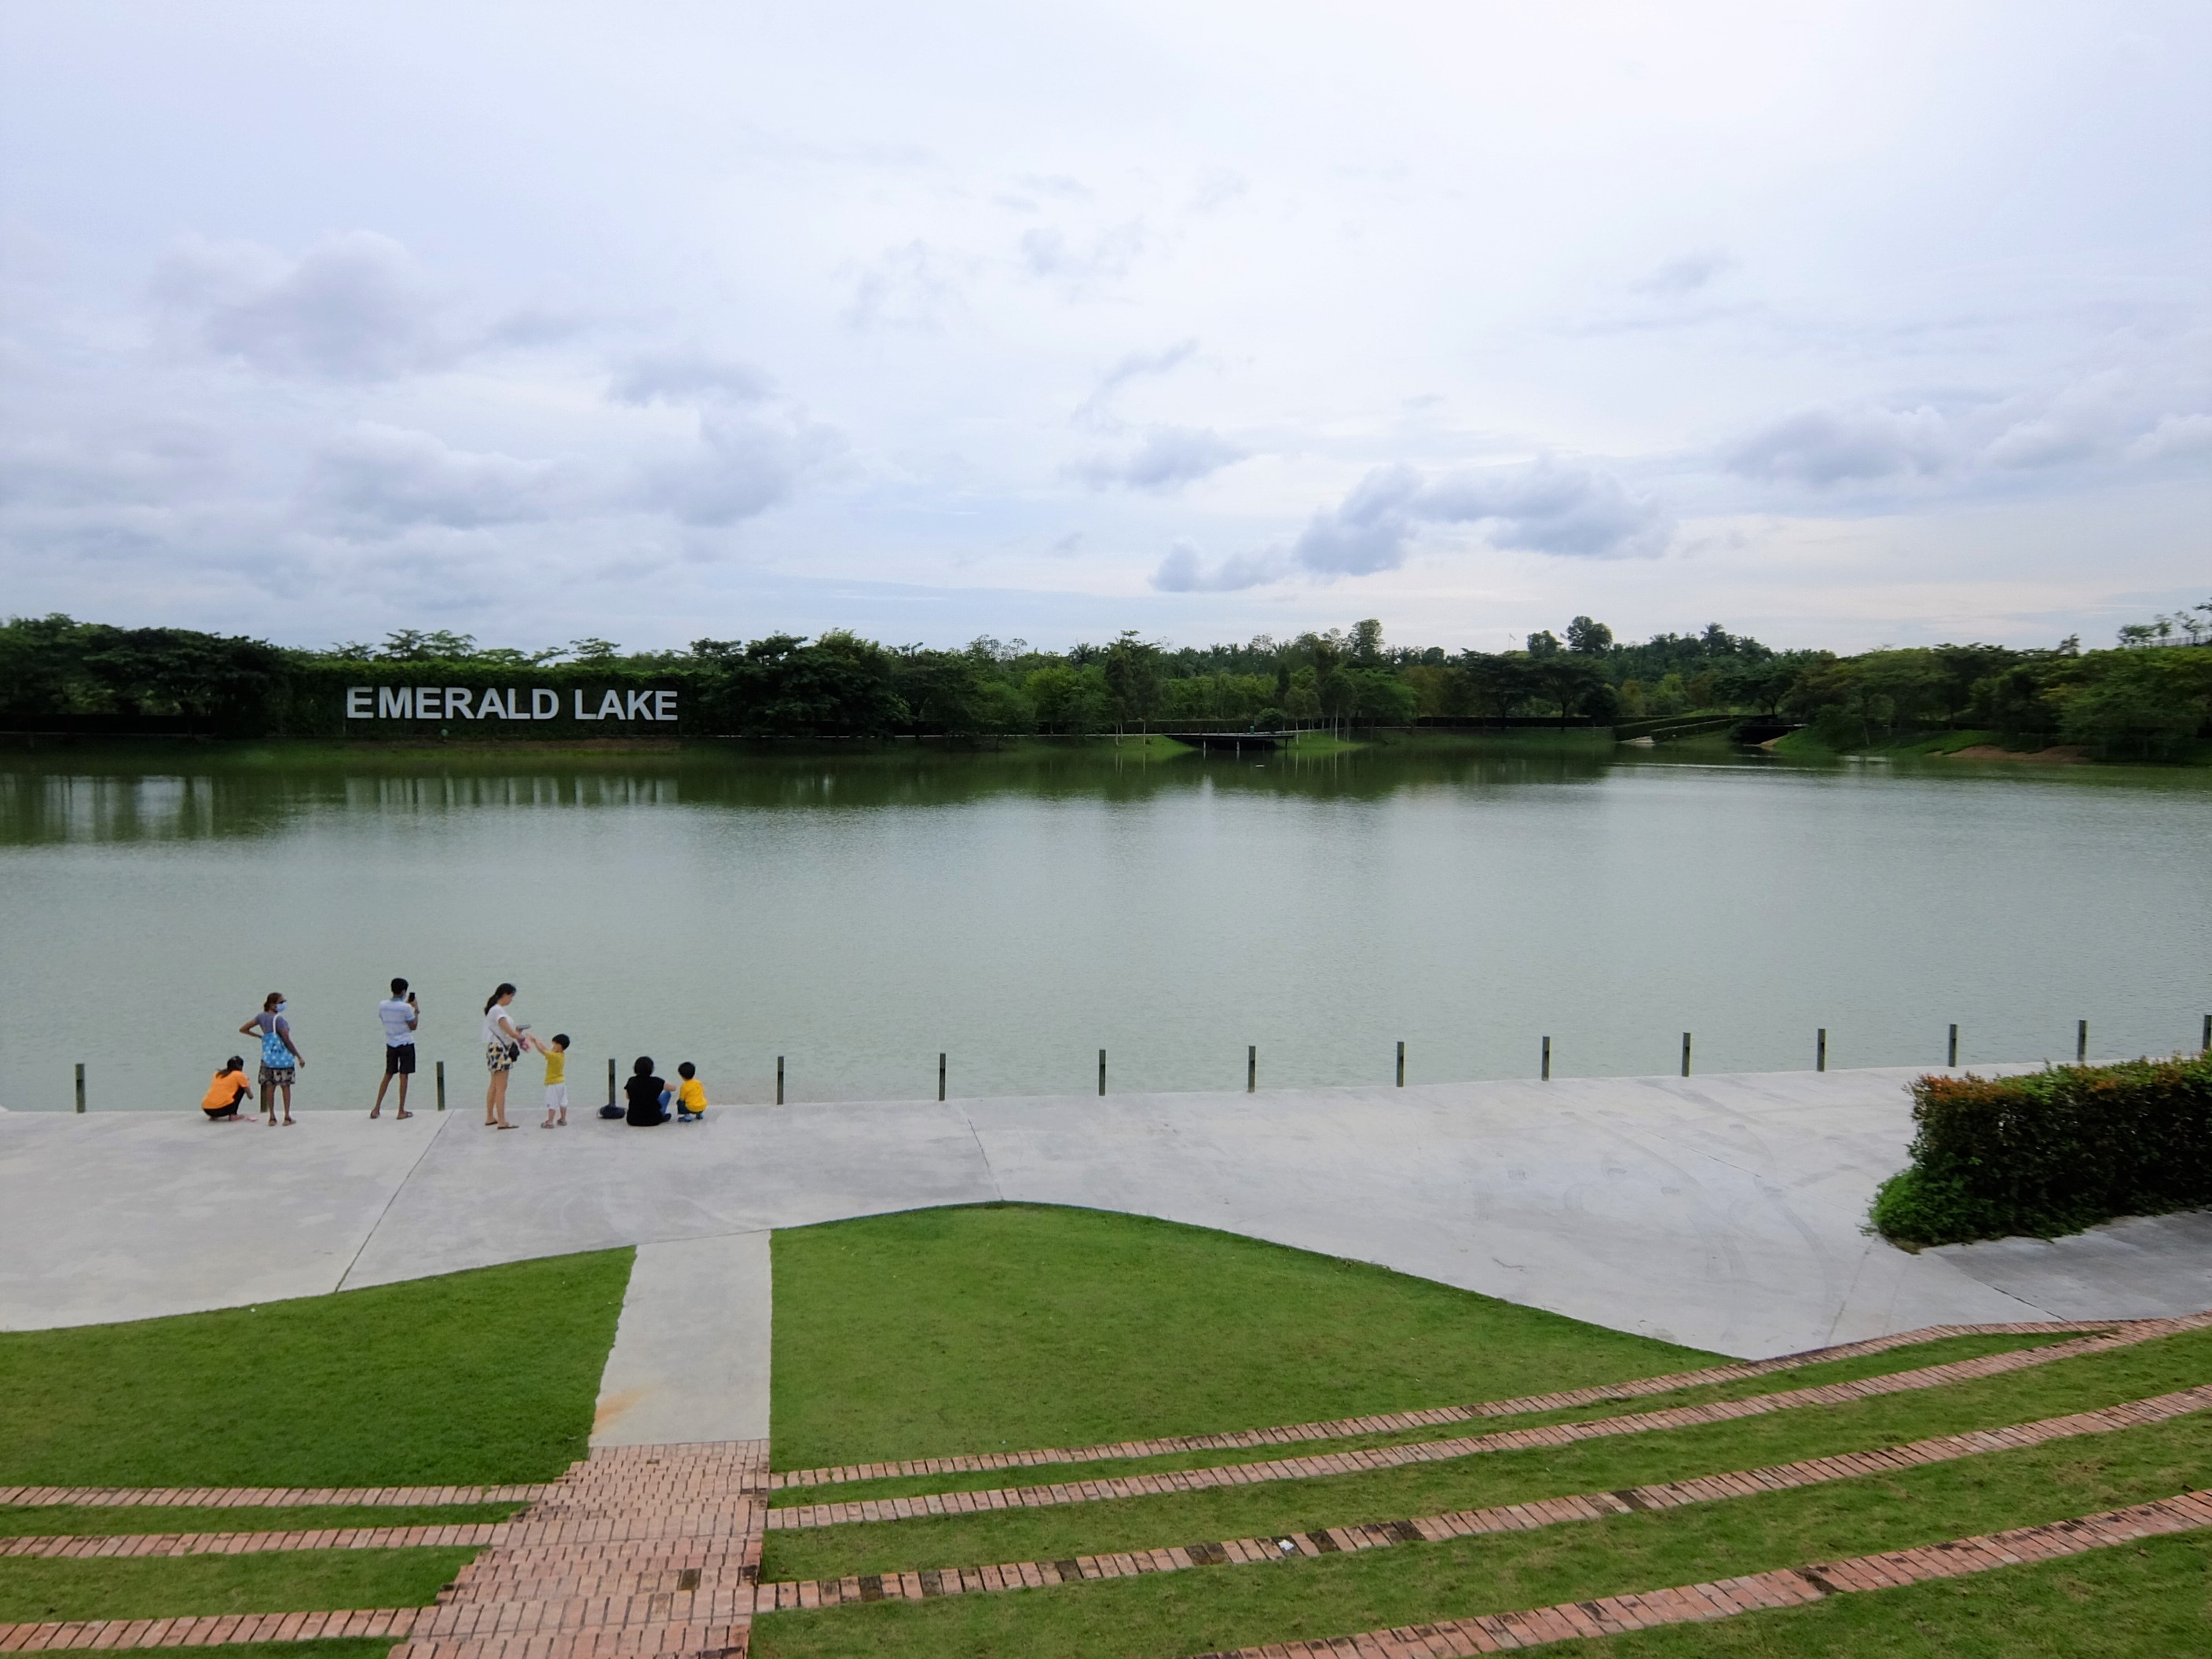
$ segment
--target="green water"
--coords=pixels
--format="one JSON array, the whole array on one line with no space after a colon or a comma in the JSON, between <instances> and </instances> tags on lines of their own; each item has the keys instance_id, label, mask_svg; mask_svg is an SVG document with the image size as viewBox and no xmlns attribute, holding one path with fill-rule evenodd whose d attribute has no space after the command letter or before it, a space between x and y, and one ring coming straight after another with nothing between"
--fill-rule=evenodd
<instances>
[{"instance_id":1,"label":"green water","mask_svg":"<svg viewBox=\"0 0 2212 1659\"><path fill-rule=\"evenodd\" d=\"M1810 766L1705 752L1515 744L1258 760L1144 752L760 757L712 749L612 757L68 749L0 757L0 1105L67 1110L74 1061L87 1062L93 1110L189 1108L268 989L289 994L307 1106L365 1105L381 1064L374 1006L395 973L423 997L422 1057L447 1060L457 1108L481 1097L480 1007L497 981L516 981L520 1019L573 1035L579 1097L603 1090L606 1056L696 1060L717 1099L764 1099L782 1054L792 1100L933 1096L940 1049L956 1094L1092 1091L1102 1046L1113 1091L1243 1087L1247 1043L1259 1045L1261 1086L1388 1082L1402 1039L1411 1082L1532 1074L1546 1033L1560 1075L1671 1073L1686 1028L1699 1071L1808 1067L1823 1024L1833 1066L1940 1063L1947 1023L1961 1024L1965 1060L2070 1058L2079 1017L2100 1056L2191 1047L2212 1000L2212 776L2201 770L1912 763ZM536 1098L536 1060L520 1068L517 1099Z\"/></svg>"}]
</instances>

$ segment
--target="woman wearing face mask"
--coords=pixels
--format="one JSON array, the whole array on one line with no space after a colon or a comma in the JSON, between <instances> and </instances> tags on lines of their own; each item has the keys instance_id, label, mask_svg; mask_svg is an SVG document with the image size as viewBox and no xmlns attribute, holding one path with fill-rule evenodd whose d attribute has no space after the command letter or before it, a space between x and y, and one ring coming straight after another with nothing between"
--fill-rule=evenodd
<instances>
[{"instance_id":1,"label":"woman wearing face mask","mask_svg":"<svg viewBox=\"0 0 2212 1659\"><path fill-rule=\"evenodd\" d=\"M241 1035L258 1036L262 1045L258 1079L268 1127L276 1127L276 1091L283 1091L283 1125L292 1126L292 1096L297 1066L304 1064L304 1055L296 1047L286 1014L288 1004L281 991L267 994L262 1012L239 1028Z\"/></svg>"}]
</instances>

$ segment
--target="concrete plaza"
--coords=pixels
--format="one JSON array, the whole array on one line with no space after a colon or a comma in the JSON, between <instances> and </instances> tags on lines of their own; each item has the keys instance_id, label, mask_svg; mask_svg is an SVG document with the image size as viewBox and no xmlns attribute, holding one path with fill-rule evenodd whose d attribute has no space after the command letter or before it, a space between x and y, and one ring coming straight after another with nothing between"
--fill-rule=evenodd
<instances>
[{"instance_id":1,"label":"concrete plaza","mask_svg":"<svg viewBox=\"0 0 2212 1659\"><path fill-rule=\"evenodd\" d=\"M562 1131L487 1131L473 1111L369 1121L362 1113L310 1112L291 1130L206 1125L194 1113L0 1114L0 1328L39 1328L137 1318L358 1287L547 1255L637 1244L641 1251L602 1399L602 1442L755 1437L766 1432L769 1230L920 1206L1013 1200L1148 1214L1360 1260L1576 1317L1739 1357L1764 1357L1933 1324L2172 1315L2212 1307L2212 1212L2132 1221L2058 1241L2015 1240L1908 1255L1862 1232L1874 1187L1905 1162L1910 1069L1301 1091L716 1108L703 1123L640 1132L586 1115ZM680 1433L664 1414L675 1376L720 1376L714 1408L694 1393Z\"/></svg>"}]
</instances>

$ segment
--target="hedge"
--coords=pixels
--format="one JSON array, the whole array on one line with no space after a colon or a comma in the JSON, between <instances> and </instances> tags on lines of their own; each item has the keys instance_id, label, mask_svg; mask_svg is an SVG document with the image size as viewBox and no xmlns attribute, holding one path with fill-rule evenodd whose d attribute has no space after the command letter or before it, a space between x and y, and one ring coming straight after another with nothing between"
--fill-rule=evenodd
<instances>
[{"instance_id":1,"label":"hedge","mask_svg":"<svg viewBox=\"0 0 2212 1659\"><path fill-rule=\"evenodd\" d=\"M2212 1051L2191 1058L2061 1066L2006 1079L1926 1075L1910 1085L1917 1127L1910 1167L1882 1185L1871 1208L1873 1227L1891 1241L1915 1247L2016 1235L2048 1237L2075 1231L2118 1216L2156 1214L2212 1204Z\"/></svg>"}]
</instances>

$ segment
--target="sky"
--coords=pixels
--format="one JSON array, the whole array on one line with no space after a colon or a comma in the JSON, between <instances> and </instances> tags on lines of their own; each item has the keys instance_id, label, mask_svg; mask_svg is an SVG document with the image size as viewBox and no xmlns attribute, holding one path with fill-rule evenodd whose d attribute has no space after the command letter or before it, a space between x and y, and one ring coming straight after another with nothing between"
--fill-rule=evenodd
<instances>
[{"instance_id":1,"label":"sky","mask_svg":"<svg viewBox=\"0 0 2212 1659\"><path fill-rule=\"evenodd\" d=\"M2212 16L2203 2L1742 3L888 3L170 4L0 0L0 611L198 627L309 646L442 627L531 648L596 635L638 649L842 626L896 643L1102 641L1125 629L1184 645L1382 619L1393 642L1496 650L1586 612L1630 638L1718 623L1783 647L2111 639L2118 624L2212 598Z\"/></svg>"}]
</instances>

